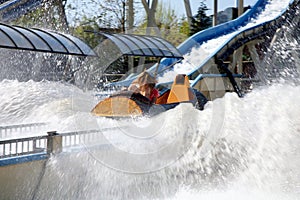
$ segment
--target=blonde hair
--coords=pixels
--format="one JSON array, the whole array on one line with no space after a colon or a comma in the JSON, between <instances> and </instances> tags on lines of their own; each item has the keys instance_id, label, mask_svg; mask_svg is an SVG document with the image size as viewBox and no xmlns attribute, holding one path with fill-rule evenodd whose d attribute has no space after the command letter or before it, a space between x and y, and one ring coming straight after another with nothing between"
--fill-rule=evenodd
<instances>
[{"instance_id":1,"label":"blonde hair","mask_svg":"<svg viewBox=\"0 0 300 200\"><path fill-rule=\"evenodd\" d=\"M140 74L136 80L137 83L141 86L147 84L154 84L154 86L157 82L155 78L156 77L154 77L149 73L145 71L144 72Z\"/></svg>"}]
</instances>

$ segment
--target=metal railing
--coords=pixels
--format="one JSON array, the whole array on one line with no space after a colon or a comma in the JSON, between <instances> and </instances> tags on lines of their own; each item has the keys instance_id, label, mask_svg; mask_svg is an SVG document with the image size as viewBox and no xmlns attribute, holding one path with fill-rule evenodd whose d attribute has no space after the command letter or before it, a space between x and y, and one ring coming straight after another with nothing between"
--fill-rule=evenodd
<instances>
[{"instance_id":1,"label":"metal railing","mask_svg":"<svg viewBox=\"0 0 300 200\"><path fill-rule=\"evenodd\" d=\"M90 144L97 140L101 135L101 133L112 130L115 130L121 128L119 127L115 128L106 128L99 130L95 130L81 131L62 133L58 133L55 131L47 132L47 135L38 136L22 138L0 140L0 159L6 158L10 158L19 156L24 155L29 155L43 152L49 155L53 153L59 153L66 149L83 145ZM24 124L22 125L6 126L5 128L1 127L3 131L4 130L26 129L31 128L36 125L38 126L43 124ZM96 144L99 145L108 145L106 144Z\"/></svg>"},{"instance_id":2,"label":"metal railing","mask_svg":"<svg viewBox=\"0 0 300 200\"><path fill-rule=\"evenodd\" d=\"M102 144L101 142L101 138L103 138L102 132L103 133L108 131L112 131L120 129L120 127L116 127L112 128L105 128L97 130L91 130L81 131L62 133L57 134L62 137L62 146L63 148L67 148L71 147L80 146L85 145L83 146L96 145L103 145L103 141L104 142L108 140L105 138L102 140Z\"/></svg>"},{"instance_id":3,"label":"metal railing","mask_svg":"<svg viewBox=\"0 0 300 200\"><path fill-rule=\"evenodd\" d=\"M10 157L23 155L36 153L45 152L46 152L47 146L47 142L48 136L46 135L44 136L21 138L16 139L2 140L0 142L0 159Z\"/></svg>"},{"instance_id":4,"label":"metal railing","mask_svg":"<svg viewBox=\"0 0 300 200\"><path fill-rule=\"evenodd\" d=\"M12 134L17 133L29 133L31 132L40 130L42 128L46 128L48 124L46 123L30 123L28 124L22 124L14 125L0 126L0 139L12 136Z\"/></svg>"}]
</instances>

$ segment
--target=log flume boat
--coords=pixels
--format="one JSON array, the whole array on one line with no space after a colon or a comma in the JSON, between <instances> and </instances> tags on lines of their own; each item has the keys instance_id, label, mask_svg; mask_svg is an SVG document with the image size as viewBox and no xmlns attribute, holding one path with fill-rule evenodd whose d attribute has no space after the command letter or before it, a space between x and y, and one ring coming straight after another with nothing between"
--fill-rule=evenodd
<instances>
[{"instance_id":1,"label":"log flume boat","mask_svg":"<svg viewBox=\"0 0 300 200\"><path fill-rule=\"evenodd\" d=\"M197 109L203 109L204 105L207 101L205 97L200 93L190 87L189 79L186 75L182 74L178 74L175 79L172 85L171 89L166 89L157 99L155 103L151 103L149 99L139 93L135 93L131 91L121 91L116 93L101 101L93 108L92 113L97 116L106 117L123 117L142 116L146 115L149 116L153 116L175 107L181 103L190 103L194 105Z\"/></svg>"}]
</instances>

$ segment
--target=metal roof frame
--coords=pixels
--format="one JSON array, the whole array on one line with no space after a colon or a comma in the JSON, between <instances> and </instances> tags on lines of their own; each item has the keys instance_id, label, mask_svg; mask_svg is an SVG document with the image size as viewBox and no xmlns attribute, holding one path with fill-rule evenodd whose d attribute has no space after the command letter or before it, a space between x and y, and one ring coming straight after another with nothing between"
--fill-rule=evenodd
<instances>
[{"instance_id":1,"label":"metal roof frame","mask_svg":"<svg viewBox=\"0 0 300 200\"><path fill-rule=\"evenodd\" d=\"M183 59L183 55L179 52L177 48L175 47L169 42L163 39L158 37L145 35L123 34L114 34L98 32L97 34L103 35L106 38L113 42L119 49L123 55L134 56L154 57L167 58L178 58Z\"/></svg>"},{"instance_id":2,"label":"metal roof frame","mask_svg":"<svg viewBox=\"0 0 300 200\"><path fill-rule=\"evenodd\" d=\"M62 54L80 56L98 56L88 45L78 38L70 35L56 32L50 30L46 30L34 28L28 28L0 23L0 48L16 49L41 52ZM183 59L182 54L169 42L159 37L143 35L125 34L112 34L99 32L98 34L102 35L114 43L119 49L123 55L134 56L156 57L177 58Z\"/></svg>"},{"instance_id":3,"label":"metal roof frame","mask_svg":"<svg viewBox=\"0 0 300 200\"><path fill-rule=\"evenodd\" d=\"M50 53L54 53L70 55L81 56L97 56L97 54L85 43L79 39L73 36L66 34L45 30L34 28L27 28L19 26L14 26L0 23L0 48L4 48L13 49L33 51Z\"/></svg>"}]
</instances>

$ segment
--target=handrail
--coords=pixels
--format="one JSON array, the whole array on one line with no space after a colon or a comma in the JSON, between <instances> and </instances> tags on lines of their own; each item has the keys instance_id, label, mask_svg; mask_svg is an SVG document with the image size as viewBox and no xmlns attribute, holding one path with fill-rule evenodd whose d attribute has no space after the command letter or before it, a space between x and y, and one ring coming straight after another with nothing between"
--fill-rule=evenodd
<instances>
[{"instance_id":1,"label":"handrail","mask_svg":"<svg viewBox=\"0 0 300 200\"><path fill-rule=\"evenodd\" d=\"M0 130L7 129L22 128L30 128L40 126L38 127L42 126L46 126L48 124L46 123L27 123L29 124L24 124L10 125L0 126Z\"/></svg>"},{"instance_id":2,"label":"handrail","mask_svg":"<svg viewBox=\"0 0 300 200\"><path fill-rule=\"evenodd\" d=\"M0 126L0 141L2 137L3 138L8 137L14 132L31 132L37 130L38 130L43 127L45 127L49 124L45 123L30 123L26 124L10 125Z\"/></svg>"},{"instance_id":3,"label":"handrail","mask_svg":"<svg viewBox=\"0 0 300 200\"><path fill-rule=\"evenodd\" d=\"M43 135L45 136L41 136L22 138L15 139L1 140L0 143L0 158L4 158L29 154L44 152L46 152L47 145L46 144L48 137L47 135Z\"/></svg>"},{"instance_id":4,"label":"handrail","mask_svg":"<svg viewBox=\"0 0 300 200\"><path fill-rule=\"evenodd\" d=\"M49 155L61 152L64 149L72 148L83 144L82 141L86 143L94 141L99 138L99 134L107 131L116 130L127 126L121 127L116 127L91 130L79 131L61 133L57 133L56 131L47 132L47 134L38 136L27 137L23 138L9 139L0 140L0 167L3 159L12 158L10 159L16 158L17 160L19 156L29 155L27 156L43 153ZM15 125L9 127L23 127L27 125L28 127L33 124L23 124L21 125ZM111 144L99 144L98 146L104 145L106 146Z\"/></svg>"}]
</instances>

